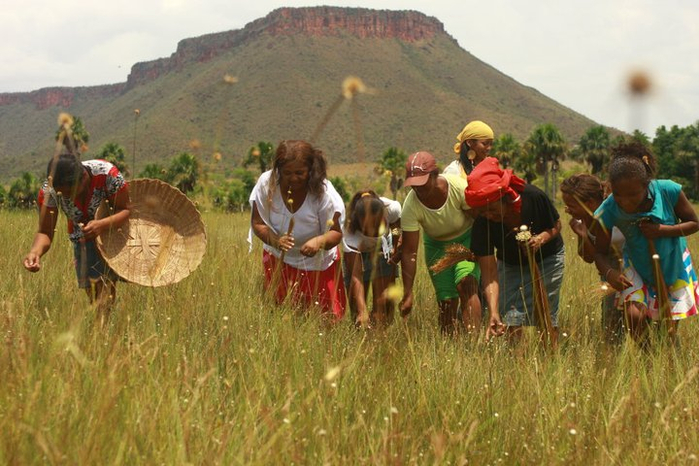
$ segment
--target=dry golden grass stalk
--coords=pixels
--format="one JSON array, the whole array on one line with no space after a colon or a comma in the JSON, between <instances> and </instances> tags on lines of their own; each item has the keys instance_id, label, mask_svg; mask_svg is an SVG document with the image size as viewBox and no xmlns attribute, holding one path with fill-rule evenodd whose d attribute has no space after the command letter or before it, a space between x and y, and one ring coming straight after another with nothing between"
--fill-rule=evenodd
<instances>
[{"instance_id":1,"label":"dry golden grass stalk","mask_svg":"<svg viewBox=\"0 0 699 466\"><path fill-rule=\"evenodd\" d=\"M536 261L536 255L529 244L532 235L526 225L522 225L516 236L517 241L524 245L526 251L532 283L532 294L534 301L533 305L537 319L537 325L540 333L545 344L552 349L556 349L557 343L551 318L550 309L547 293L540 270Z\"/></svg>"},{"instance_id":2,"label":"dry golden grass stalk","mask_svg":"<svg viewBox=\"0 0 699 466\"><path fill-rule=\"evenodd\" d=\"M553 335L554 330L551 319L549 302L540 271L535 259L535 255L527 245L527 254L532 282L534 302L534 306L537 317L537 324L545 342L555 349L556 345Z\"/></svg>"},{"instance_id":3,"label":"dry golden grass stalk","mask_svg":"<svg viewBox=\"0 0 699 466\"><path fill-rule=\"evenodd\" d=\"M460 244L453 244L445 247L445 255L429 268L434 274L439 273L462 261L475 261L475 255L471 250Z\"/></svg>"}]
</instances>

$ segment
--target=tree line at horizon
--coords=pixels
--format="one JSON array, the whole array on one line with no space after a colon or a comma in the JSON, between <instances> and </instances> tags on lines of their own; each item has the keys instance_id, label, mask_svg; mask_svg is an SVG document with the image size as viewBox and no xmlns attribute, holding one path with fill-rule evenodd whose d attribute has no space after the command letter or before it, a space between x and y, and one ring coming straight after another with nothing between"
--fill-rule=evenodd
<instances>
[{"instance_id":1,"label":"tree line at horizon","mask_svg":"<svg viewBox=\"0 0 699 466\"><path fill-rule=\"evenodd\" d=\"M554 124L548 123L537 126L524 141L519 141L509 132L495 139L491 154L499 159L503 167L512 169L529 183L537 183L554 200L559 179L573 174L561 171L561 161L569 159L582 163L587 171L604 179L606 166L609 162L612 147L628 139L634 139L651 148L657 160L658 178L671 179L681 184L690 199L699 200L699 122L683 128L674 125L668 130L664 125L657 128L654 139L637 130L630 135L612 136L608 129L601 125L591 126L575 145L569 144ZM189 144L191 151L181 152L170 159L168 166L158 163L147 164L137 177L158 179L171 184L190 197L203 198L214 208L224 211L244 210L259 174L271 168L275 149L272 143L261 141L250 148L238 167L222 170L218 164L222 155L216 151L206 163L198 154L198 143ZM19 209L34 208L43 178L31 172L24 172L7 187L0 185L0 208ZM407 153L396 147L389 147L375 161L375 173L380 176L374 187L381 195L387 186L393 198L397 197L403 182L402 176ZM134 178L131 168L126 160L126 149L116 142L108 142L91 158L104 159L114 164L128 178ZM350 180L336 175L330 179L344 199L348 201L354 189L363 189L367 186L352 186L367 180ZM81 154L88 151L89 135L80 118L75 118L73 129L74 138Z\"/></svg>"}]
</instances>

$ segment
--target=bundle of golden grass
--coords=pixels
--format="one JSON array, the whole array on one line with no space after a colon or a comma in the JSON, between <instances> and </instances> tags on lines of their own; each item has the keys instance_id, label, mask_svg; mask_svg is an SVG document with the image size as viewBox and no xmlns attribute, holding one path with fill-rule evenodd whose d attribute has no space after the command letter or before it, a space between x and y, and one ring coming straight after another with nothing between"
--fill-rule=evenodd
<instances>
[{"instance_id":1,"label":"bundle of golden grass","mask_svg":"<svg viewBox=\"0 0 699 466\"><path fill-rule=\"evenodd\" d=\"M476 259L474 254L471 250L460 244L453 244L445 247L445 255L429 268L434 274L439 273L460 262L465 261L469 261L473 262Z\"/></svg>"}]
</instances>

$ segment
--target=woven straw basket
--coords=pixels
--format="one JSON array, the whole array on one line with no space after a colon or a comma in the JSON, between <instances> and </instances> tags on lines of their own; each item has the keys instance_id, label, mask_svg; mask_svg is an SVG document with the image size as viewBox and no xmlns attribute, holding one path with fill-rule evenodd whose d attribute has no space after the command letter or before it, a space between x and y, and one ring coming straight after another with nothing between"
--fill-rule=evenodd
<instances>
[{"instance_id":1,"label":"woven straw basket","mask_svg":"<svg viewBox=\"0 0 699 466\"><path fill-rule=\"evenodd\" d=\"M128 222L120 228L106 231L97 238L96 244L110 267L125 280L145 286L157 287L179 282L197 268L201 262L206 248L206 234L200 214L190 200L177 189L162 181L151 179L137 179L128 182L131 201L131 212ZM96 219L110 215L108 204L103 203L95 214Z\"/></svg>"}]
</instances>

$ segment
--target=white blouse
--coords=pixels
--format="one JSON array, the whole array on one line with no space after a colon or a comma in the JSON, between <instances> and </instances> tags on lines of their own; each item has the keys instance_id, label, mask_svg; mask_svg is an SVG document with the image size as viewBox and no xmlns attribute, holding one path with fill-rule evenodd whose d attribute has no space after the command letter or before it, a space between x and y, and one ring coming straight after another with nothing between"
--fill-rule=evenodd
<instances>
[{"instance_id":1,"label":"white blouse","mask_svg":"<svg viewBox=\"0 0 699 466\"><path fill-rule=\"evenodd\" d=\"M392 238L389 225L398 221L401 216L401 206L399 202L383 197L379 197L386 209L386 232L381 237L372 237L364 235L360 230L353 233L348 232L343 222L343 239L342 243L344 252L353 252L358 253L375 251L379 241L381 241L381 247L384 257L388 260L393 247L392 242Z\"/></svg>"},{"instance_id":2,"label":"white blouse","mask_svg":"<svg viewBox=\"0 0 699 466\"><path fill-rule=\"evenodd\" d=\"M336 213L340 213L340 225L344 222L345 209L343 200L337 192L330 181L324 180L325 192L322 196L316 196L309 193L298 210L292 214L284 203L279 185L275 188L272 198L268 197L271 170L261 174L249 198L251 208L255 206L265 224L280 236L286 233L292 216L294 220L294 226L292 232L294 239L294 247L285 253L284 262L293 267L304 270L315 271L326 270L337 258L337 246L327 251L322 249L313 257L306 257L300 253L300 248L309 240L315 237L326 233L329 229L329 225ZM282 255L280 250L264 243L263 249L278 258ZM252 250L252 227L248 236L248 241Z\"/></svg>"}]
</instances>

